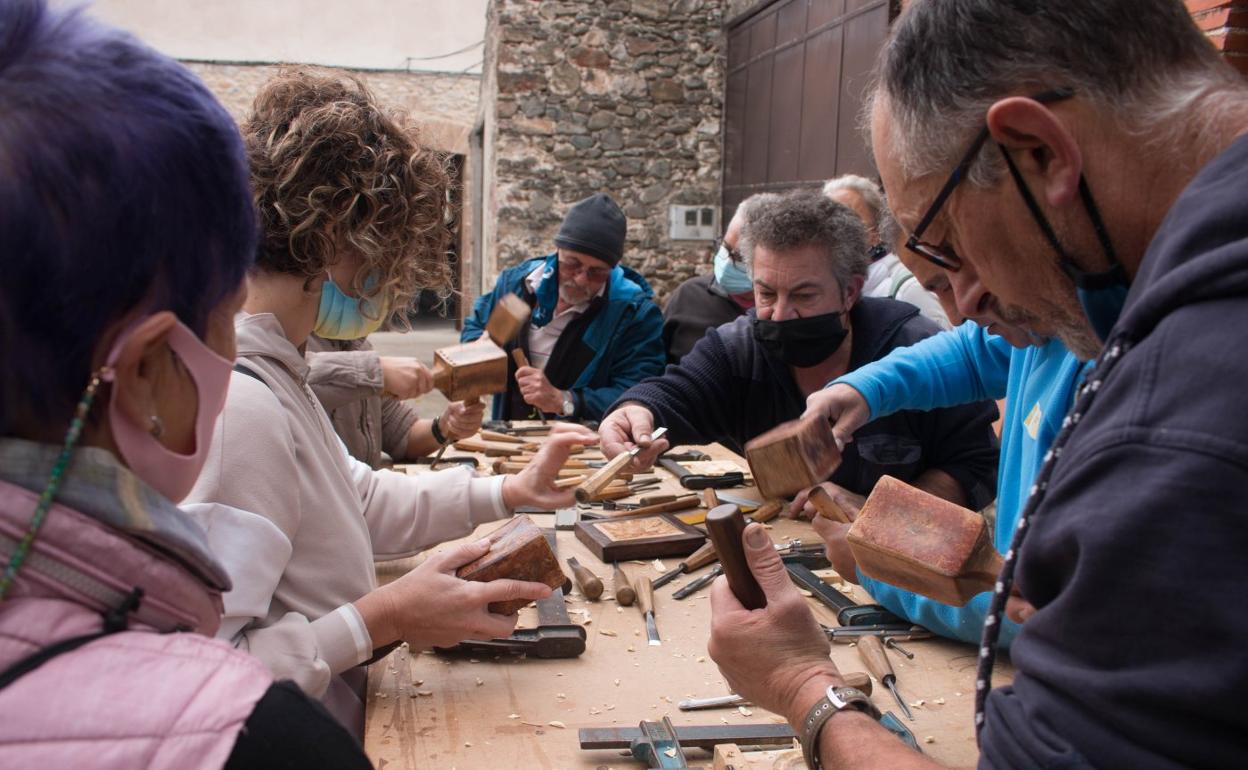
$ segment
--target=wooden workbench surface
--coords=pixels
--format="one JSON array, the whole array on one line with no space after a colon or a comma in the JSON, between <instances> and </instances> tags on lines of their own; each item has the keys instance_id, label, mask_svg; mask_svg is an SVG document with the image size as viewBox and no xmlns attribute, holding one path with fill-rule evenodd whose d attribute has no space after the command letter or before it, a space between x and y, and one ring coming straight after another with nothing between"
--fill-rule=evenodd
<instances>
[{"instance_id":1,"label":"wooden workbench surface","mask_svg":"<svg viewBox=\"0 0 1248 770\"><path fill-rule=\"evenodd\" d=\"M588 602L574 589L567 602L571 620L586 626L587 650L579 658L563 660L527 659L509 655L476 659L422 653L402 647L370 669L365 748L377 769L475 769L641 768L641 764L614 751L586 752L578 748L577 728L593 726L632 726L669 715L676 725L736 725L783 720L755 707L680 712L675 703L684 698L717 696L728 692L719 671L706 653L710 614L707 589L684 601L673 601L671 593L690 579L683 577L656 591L656 615L663 646L648 647L642 618L636 607L616 607L609 571L568 531L558 533L559 560L574 556L602 578L607 588L600 602ZM934 638L903 644L917 656L912 662L890 650L901 693L911 705L917 721L906 723L927 754L949 766L974 766L977 757L972 730L975 647ZM818 539L809 523L776 519L770 532L776 542ZM865 671L853 646L833 645L832 658L843 671ZM872 700L882 709L900 713L888 690L877 684ZM629 576L659 577L658 564L625 563ZM716 459L740 459L721 446L701 448ZM391 563L378 571L384 581L411 566ZM835 626L834 614L810 600L820 621ZM1013 672L1008 663L1000 663L995 682L1008 681ZM690 761L711 764L710 752L691 751ZM522 611L520 626L536 624L533 608ZM538 526L553 527L553 516L532 515ZM852 597L863 603L870 599L861 588L853 587ZM680 488L670 477L663 484L673 492ZM728 491L754 497L753 488ZM680 559L663 559L665 568L675 566ZM478 535L500 524L483 525ZM786 761L778 767L803 767Z\"/></svg>"}]
</instances>

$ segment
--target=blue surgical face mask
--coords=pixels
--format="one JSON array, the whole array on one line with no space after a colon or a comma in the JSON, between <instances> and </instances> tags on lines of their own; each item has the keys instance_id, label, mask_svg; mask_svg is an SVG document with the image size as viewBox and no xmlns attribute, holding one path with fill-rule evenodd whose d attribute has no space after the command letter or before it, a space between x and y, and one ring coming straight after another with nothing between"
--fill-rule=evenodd
<instances>
[{"instance_id":1,"label":"blue surgical face mask","mask_svg":"<svg viewBox=\"0 0 1248 770\"><path fill-rule=\"evenodd\" d=\"M730 294L739 294L752 292L752 281L750 275L739 267L732 259L726 246L721 245L714 257L714 276L717 282Z\"/></svg>"},{"instance_id":2,"label":"blue surgical face mask","mask_svg":"<svg viewBox=\"0 0 1248 770\"><path fill-rule=\"evenodd\" d=\"M322 287L320 304L313 332L324 339L345 340L364 338L380 327L387 313L387 303L376 298L362 300L348 296L328 277ZM370 278L366 283L366 290L376 285L376 278Z\"/></svg>"}]
</instances>

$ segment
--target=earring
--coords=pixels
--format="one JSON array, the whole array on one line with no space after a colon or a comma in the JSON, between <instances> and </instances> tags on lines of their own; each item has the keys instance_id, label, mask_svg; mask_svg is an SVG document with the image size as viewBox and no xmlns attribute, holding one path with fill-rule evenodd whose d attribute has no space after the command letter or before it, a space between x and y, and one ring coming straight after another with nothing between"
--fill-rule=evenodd
<instances>
[{"instance_id":1,"label":"earring","mask_svg":"<svg viewBox=\"0 0 1248 770\"><path fill-rule=\"evenodd\" d=\"M163 423L157 415L153 414L149 418L151 425L149 432L155 438L160 438L163 434Z\"/></svg>"}]
</instances>

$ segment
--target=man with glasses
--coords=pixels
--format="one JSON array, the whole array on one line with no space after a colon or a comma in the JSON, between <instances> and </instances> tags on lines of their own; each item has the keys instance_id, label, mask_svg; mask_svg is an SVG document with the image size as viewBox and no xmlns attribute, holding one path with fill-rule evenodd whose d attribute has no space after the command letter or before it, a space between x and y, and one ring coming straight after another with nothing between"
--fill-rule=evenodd
<instances>
[{"instance_id":1,"label":"man with glasses","mask_svg":"<svg viewBox=\"0 0 1248 770\"><path fill-rule=\"evenodd\" d=\"M990 309L1035 334L1058 336L1076 356L1095 360L1040 469L1009 545L985 623L974 684L977 729L983 767L1230 767L1243 765L1248 716L1241 703L1248 681L1243 645L1248 633L1241 597L1248 582L1248 537L1243 500L1248 484L1248 413L1243 404L1248 358L1239 352L1248 306L1248 83L1218 57L1179 0L911 0L883 53L872 108L873 151L895 214L913 249L948 270L959 308L968 314ZM932 764L881 730L867 704L845 689L815 621L787 581L777 580L774 550L754 545L755 530L746 530L747 557L769 600L766 610L747 612L724 586L715 586L710 651L737 693L783 715L803 733L811 766L915 768ZM1003 610L1024 621L1010 651L1017 673L1012 683L993 689L991 673ZM1169 633L1178 608L1182 618L1199 618L1201 633ZM760 646L785 650L785 656L756 654Z\"/></svg>"},{"instance_id":2,"label":"man with glasses","mask_svg":"<svg viewBox=\"0 0 1248 770\"><path fill-rule=\"evenodd\" d=\"M713 259L713 271L710 275L696 276L682 283L670 296L664 309L663 339L669 363L678 363L710 329L732 321L754 306L753 286L749 272L738 249L739 234L750 198L739 204L720 241L717 245Z\"/></svg>"},{"instance_id":3,"label":"man with glasses","mask_svg":"<svg viewBox=\"0 0 1248 770\"><path fill-rule=\"evenodd\" d=\"M512 378L507 391L494 399L494 419L525 419L541 415L583 420L600 420L606 408L629 387L663 369L662 316L647 281L637 272L620 264L626 235L626 215L608 195L599 193L577 202L568 212L554 241L556 253L524 262L501 272L493 291L478 298L460 336L464 343L479 338L498 299L506 293L516 294L533 308L531 317L508 349L524 350L529 366L517 367L509 355Z\"/></svg>"},{"instance_id":4,"label":"man with glasses","mask_svg":"<svg viewBox=\"0 0 1248 770\"><path fill-rule=\"evenodd\" d=\"M637 463L646 465L669 444L722 443L740 453L748 440L803 413L806 397L834 378L935 333L937 328L908 303L860 296L868 261L865 228L853 211L812 190L785 195L763 194L750 200L741 234L741 247L754 278L755 308L743 317L708 332L681 363L627 391L600 428L604 455L613 456L646 439L657 425L668 427L668 435L639 452ZM865 426L824 488L844 506L856 510L881 476L889 475L906 480L946 499L978 510L993 500L998 449L991 425L997 414L994 404L982 402L948 409L894 414ZM794 513L804 510L804 494L794 504Z\"/></svg>"}]
</instances>

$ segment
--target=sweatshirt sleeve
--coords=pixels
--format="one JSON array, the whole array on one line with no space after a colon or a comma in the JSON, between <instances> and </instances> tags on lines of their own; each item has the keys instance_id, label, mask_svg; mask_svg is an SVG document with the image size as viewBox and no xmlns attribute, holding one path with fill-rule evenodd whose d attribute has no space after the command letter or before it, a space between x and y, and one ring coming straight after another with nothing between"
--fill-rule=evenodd
<instances>
[{"instance_id":1,"label":"sweatshirt sleeve","mask_svg":"<svg viewBox=\"0 0 1248 770\"><path fill-rule=\"evenodd\" d=\"M871 420L905 410L928 410L986 400L995 400L1005 397L1012 348L1003 338L989 334L973 322L968 321L955 329L926 338L910 346L896 349L883 358L859 368L833 381L849 385L863 395L871 409Z\"/></svg>"},{"instance_id":2,"label":"sweatshirt sleeve","mask_svg":"<svg viewBox=\"0 0 1248 770\"><path fill-rule=\"evenodd\" d=\"M373 350L339 352L310 352L305 356L309 366L308 383L326 411L331 412L349 403L380 394L383 387L383 378L379 355Z\"/></svg>"},{"instance_id":3,"label":"sweatshirt sleeve","mask_svg":"<svg viewBox=\"0 0 1248 770\"><path fill-rule=\"evenodd\" d=\"M291 612L263 628L258 625L269 617L271 601L289 561L303 511L298 488L272 485L271 478L296 478L298 472L293 441L278 401L265 385L247 376L233 375L225 409L218 418L207 462L190 496L181 507L205 529L210 548L231 577L234 587L223 595L224 611L218 636L264 661L277 679L292 679L315 698L327 690L331 676L361 663L371 655L371 641L351 624L354 608L348 605L315 620Z\"/></svg>"},{"instance_id":4,"label":"sweatshirt sleeve","mask_svg":"<svg viewBox=\"0 0 1248 770\"><path fill-rule=\"evenodd\" d=\"M505 518L511 514L503 505L502 488L505 475L477 477L470 468L458 467L411 476L387 470L376 471L348 455L353 480L362 497L365 517L373 545L374 556L379 560L391 560L411 556L433 545L470 534L480 524Z\"/></svg>"},{"instance_id":5,"label":"sweatshirt sleeve","mask_svg":"<svg viewBox=\"0 0 1248 770\"><path fill-rule=\"evenodd\" d=\"M381 400L382 448L394 461L408 459L408 444L411 428L420 419L417 410L410 404L395 398L383 396Z\"/></svg>"},{"instance_id":6,"label":"sweatshirt sleeve","mask_svg":"<svg viewBox=\"0 0 1248 770\"><path fill-rule=\"evenodd\" d=\"M868 577L859 570L858 577L862 586L876 601L892 612L941 636L978 645L981 639L984 621L989 609L991 594L987 592L974 597L965 607L945 605L928 598ZM1020 626L1004 618L999 644L1003 648L1008 648Z\"/></svg>"}]
</instances>

